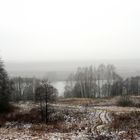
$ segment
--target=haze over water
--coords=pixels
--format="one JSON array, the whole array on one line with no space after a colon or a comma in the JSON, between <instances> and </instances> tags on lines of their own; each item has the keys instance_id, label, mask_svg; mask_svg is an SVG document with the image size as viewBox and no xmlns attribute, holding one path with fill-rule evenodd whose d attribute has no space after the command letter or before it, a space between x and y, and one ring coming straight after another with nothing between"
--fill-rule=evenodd
<instances>
[{"instance_id":1,"label":"haze over water","mask_svg":"<svg viewBox=\"0 0 140 140\"><path fill-rule=\"evenodd\" d=\"M80 66L87 66L91 65L96 66L102 63L105 64L114 64L119 74L123 77L136 75L140 75L140 54L139 56L140 48L140 21L139 14L140 16L139 0L131 1L133 0L100 0L96 1L90 0L89 1L83 0L73 0L69 1L63 0L53 0L49 1L43 0L40 1L36 0L26 0L22 1L18 0L5 0L0 2L0 55L5 63L6 68L10 76L37 77L49 77L53 81L64 81L70 73L76 71L76 68Z\"/></svg>"}]
</instances>

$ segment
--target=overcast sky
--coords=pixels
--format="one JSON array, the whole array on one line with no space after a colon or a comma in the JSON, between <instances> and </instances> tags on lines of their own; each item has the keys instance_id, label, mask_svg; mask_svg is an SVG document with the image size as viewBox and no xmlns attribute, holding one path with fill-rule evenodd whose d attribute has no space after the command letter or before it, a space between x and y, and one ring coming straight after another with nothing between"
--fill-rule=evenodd
<instances>
[{"instance_id":1,"label":"overcast sky","mask_svg":"<svg viewBox=\"0 0 140 140\"><path fill-rule=\"evenodd\" d=\"M0 3L0 56L6 61L44 61L67 60L76 60L109 59L136 59L140 58L140 0L1 0Z\"/></svg>"}]
</instances>

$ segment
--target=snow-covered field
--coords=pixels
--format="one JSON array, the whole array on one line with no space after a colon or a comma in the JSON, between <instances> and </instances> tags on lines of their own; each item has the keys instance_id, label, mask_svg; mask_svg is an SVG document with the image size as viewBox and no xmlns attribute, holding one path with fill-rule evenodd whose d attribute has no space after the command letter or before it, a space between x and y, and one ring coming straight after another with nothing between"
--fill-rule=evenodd
<instances>
[{"instance_id":1,"label":"snow-covered field","mask_svg":"<svg viewBox=\"0 0 140 140\"><path fill-rule=\"evenodd\" d=\"M121 114L123 109L124 113L127 113L136 111L139 112L140 110L135 108L121 108L113 107L90 107L78 106L62 104L53 104L54 112L51 117L52 121L55 118L61 118L60 122L59 120L58 120L53 123L50 123L47 125L40 123L21 122L15 121L6 121L6 122L0 129L0 140L95 140L124 140L122 139L130 140L128 139L140 140L140 128L135 129L137 128L132 129L128 128L127 129L119 128L120 124L117 128L117 123L118 122L114 123L115 118L114 118L116 114ZM26 114L32 109L38 105L29 102L23 103L25 102L22 102L17 105L20 107L18 113L25 114ZM136 122L140 124L139 120Z\"/></svg>"}]
</instances>

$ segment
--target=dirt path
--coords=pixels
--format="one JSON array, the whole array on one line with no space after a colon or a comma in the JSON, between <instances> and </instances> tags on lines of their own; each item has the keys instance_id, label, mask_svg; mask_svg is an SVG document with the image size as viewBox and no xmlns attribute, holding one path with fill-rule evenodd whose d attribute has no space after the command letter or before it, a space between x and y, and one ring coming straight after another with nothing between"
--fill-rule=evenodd
<instances>
[{"instance_id":1,"label":"dirt path","mask_svg":"<svg viewBox=\"0 0 140 140\"><path fill-rule=\"evenodd\" d=\"M104 128L110 123L111 123L112 120L110 111L108 111L103 108L104 109L99 108L99 109L91 107L76 106L72 106L64 104L58 105L60 104L53 104L53 107L58 108L56 109L60 108L62 110L71 110L84 112L84 113L89 115L87 117L89 122L87 123L90 123L94 129L96 131L100 131Z\"/></svg>"}]
</instances>

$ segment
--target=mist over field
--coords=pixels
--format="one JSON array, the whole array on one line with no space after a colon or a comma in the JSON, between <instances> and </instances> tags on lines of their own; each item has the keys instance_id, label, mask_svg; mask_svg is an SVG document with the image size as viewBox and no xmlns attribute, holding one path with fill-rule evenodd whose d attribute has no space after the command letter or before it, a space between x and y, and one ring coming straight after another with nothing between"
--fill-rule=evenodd
<instances>
[{"instance_id":1,"label":"mist over field","mask_svg":"<svg viewBox=\"0 0 140 140\"><path fill-rule=\"evenodd\" d=\"M46 61L28 62L7 62L6 61L5 66L8 72L11 77L17 76L28 77L32 77L41 78L46 77L50 79L52 81L62 81L66 80L69 74L75 72L78 67L84 67L92 65L93 67L102 64L112 64L115 66L116 70L123 78L140 75L140 59L127 59L109 60L105 60L101 59L103 60L98 60L74 61Z\"/></svg>"}]
</instances>

